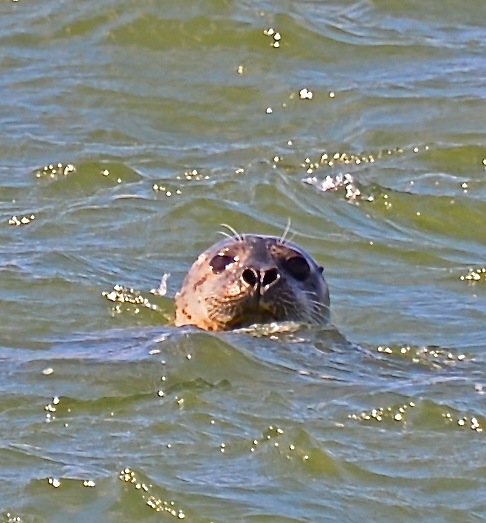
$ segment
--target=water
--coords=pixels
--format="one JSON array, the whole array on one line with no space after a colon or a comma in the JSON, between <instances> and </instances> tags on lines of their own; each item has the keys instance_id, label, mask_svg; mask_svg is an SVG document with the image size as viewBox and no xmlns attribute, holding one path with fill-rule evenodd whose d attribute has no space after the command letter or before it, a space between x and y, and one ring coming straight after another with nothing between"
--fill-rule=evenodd
<instances>
[{"instance_id":1,"label":"water","mask_svg":"<svg viewBox=\"0 0 486 523\"><path fill-rule=\"evenodd\" d=\"M1 361L0 506L3 521L167 521L183 518L190 522L429 521L484 521L486 517L486 334L486 226L486 108L486 4L479 0L436 2L429 1L233 2L220 0L178 3L149 1L47 2L4 2L0 9L1 74L0 141L0 357ZM281 234L290 218L295 240L323 264L331 295L334 327L273 334L236 332L217 335L171 326L174 294L196 255L217 239L223 222L243 232ZM168 297L151 294L167 273Z\"/></svg>"}]
</instances>

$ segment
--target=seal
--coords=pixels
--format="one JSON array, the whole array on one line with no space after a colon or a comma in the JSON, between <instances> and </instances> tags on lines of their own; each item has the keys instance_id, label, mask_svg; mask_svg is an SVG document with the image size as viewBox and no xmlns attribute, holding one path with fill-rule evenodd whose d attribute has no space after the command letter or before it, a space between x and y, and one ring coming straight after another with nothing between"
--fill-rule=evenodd
<instances>
[{"instance_id":1,"label":"seal","mask_svg":"<svg viewBox=\"0 0 486 523\"><path fill-rule=\"evenodd\" d=\"M251 234L236 234L218 242L199 255L183 281L182 286L175 298L176 308L175 326L192 325L210 331L228 330L264 323L289 321L306 324L324 324L328 322L330 301L328 288L323 275L323 270L308 253L297 245L283 238Z\"/></svg>"}]
</instances>

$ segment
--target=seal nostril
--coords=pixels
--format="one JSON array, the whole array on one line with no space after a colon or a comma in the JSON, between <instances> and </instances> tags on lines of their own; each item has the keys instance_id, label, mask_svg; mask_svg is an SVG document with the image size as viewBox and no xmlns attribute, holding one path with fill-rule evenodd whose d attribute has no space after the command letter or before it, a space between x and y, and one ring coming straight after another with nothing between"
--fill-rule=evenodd
<instances>
[{"instance_id":1,"label":"seal nostril","mask_svg":"<svg viewBox=\"0 0 486 523\"><path fill-rule=\"evenodd\" d=\"M243 281L253 287L258 284L259 278L258 272L253 269L245 269L242 274L242 277Z\"/></svg>"},{"instance_id":2,"label":"seal nostril","mask_svg":"<svg viewBox=\"0 0 486 523\"><path fill-rule=\"evenodd\" d=\"M265 272L262 277L261 281L262 287L268 287L274 283L278 280L280 276L278 271L275 267L266 271Z\"/></svg>"}]
</instances>

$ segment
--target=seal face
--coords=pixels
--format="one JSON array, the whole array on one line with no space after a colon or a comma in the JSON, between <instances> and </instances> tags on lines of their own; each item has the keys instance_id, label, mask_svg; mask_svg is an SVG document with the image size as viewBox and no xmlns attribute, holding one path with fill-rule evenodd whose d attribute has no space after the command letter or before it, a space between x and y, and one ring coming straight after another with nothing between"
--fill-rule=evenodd
<instances>
[{"instance_id":1,"label":"seal face","mask_svg":"<svg viewBox=\"0 0 486 523\"><path fill-rule=\"evenodd\" d=\"M328 321L330 300L327 286L323 276L323 268L318 266L311 256L294 243L277 237L246 234L223 239L203 252L193 264L183 282L181 290L176 294L176 326L193 325L206 330L227 330L249 326L253 324L286 321L310 324L323 324Z\"/></svg>"}]
</instances>

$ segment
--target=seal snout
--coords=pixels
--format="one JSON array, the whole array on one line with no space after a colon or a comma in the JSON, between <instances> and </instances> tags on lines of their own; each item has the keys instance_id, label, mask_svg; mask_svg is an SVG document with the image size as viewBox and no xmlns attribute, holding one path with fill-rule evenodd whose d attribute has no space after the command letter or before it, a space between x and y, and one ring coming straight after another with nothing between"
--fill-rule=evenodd
<instances>
[{"instance_id":1,"label":"seal snout","mask_svg":"<svg viewBox=\"0 0 486 523\"><path fill-rule=\"evenodd\" d=\"M259 269L252 267L247 267L242 273L241 277L244 282L250 286L257 292L262 295L271 287L277 283L281 277L277 268L273 267L265 269Z\"/></svg>"}]
</instances>

